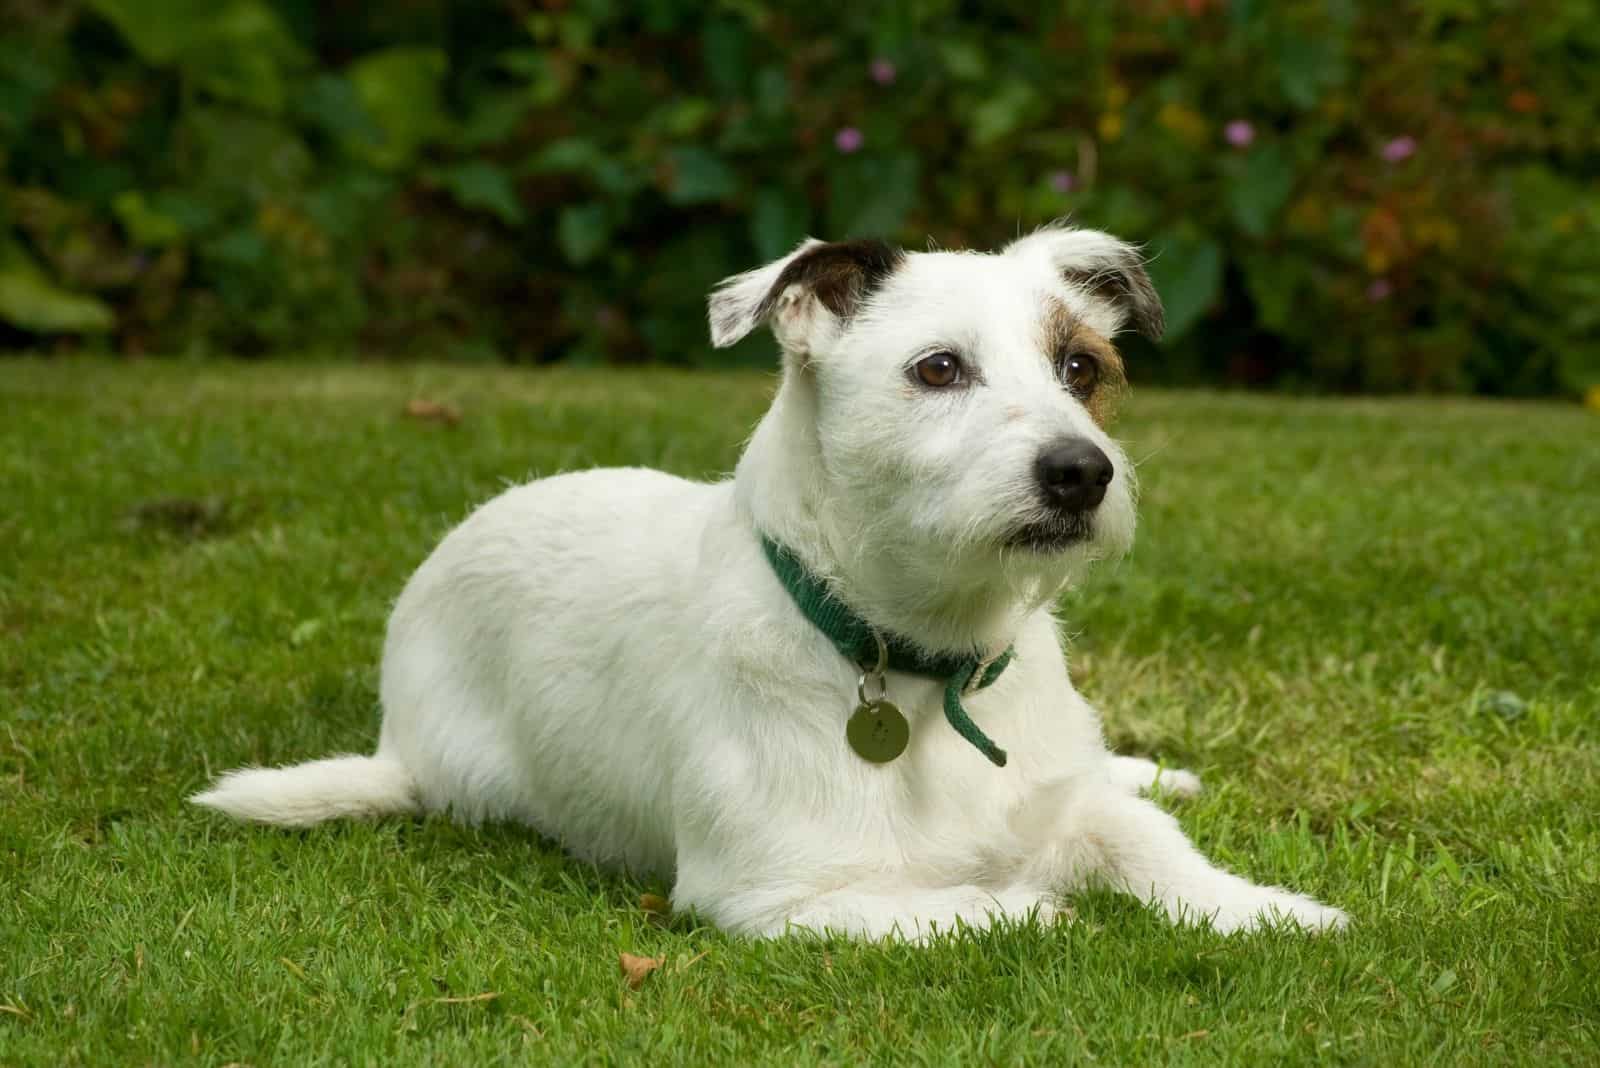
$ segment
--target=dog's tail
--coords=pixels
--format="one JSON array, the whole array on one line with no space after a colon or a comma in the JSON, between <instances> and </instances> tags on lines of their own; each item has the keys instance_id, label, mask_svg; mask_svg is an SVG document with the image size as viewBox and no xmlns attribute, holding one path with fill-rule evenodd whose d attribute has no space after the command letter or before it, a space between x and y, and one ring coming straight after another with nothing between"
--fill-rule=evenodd
<instances>
[{"instance_id":1,"label":"dog's tail","mask_svg":"<svg viewBox=\"0 0 1600 1068\"><path fill-rule=\"evenodd\" d=\"M216 809L238 819L287 827L305 827L333 819L420 812L415 783L405 766L388 757L343 755L283 768L242 768L226 773L208 790L188 798L192 803Z\"/></svg>"}]
</instances>

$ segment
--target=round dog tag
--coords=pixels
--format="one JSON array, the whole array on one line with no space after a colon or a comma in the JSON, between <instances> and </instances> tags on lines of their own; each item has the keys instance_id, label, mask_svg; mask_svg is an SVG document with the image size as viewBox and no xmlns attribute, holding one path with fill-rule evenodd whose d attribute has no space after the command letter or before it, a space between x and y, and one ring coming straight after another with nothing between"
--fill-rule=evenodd
<instances>
[{"instance_id":1,"label":"round dog tag","mask_svg":"<svg viewBox=\"0 0 1600 1068\"><path fill-rule=\"evenodd\" d=\"M894 704L883 699L861 703L852 715L847 726L847 739L854 752L865 760L877 764L891 762L904 751L909 741L909 726L904 716Z\"/></svg>"}]
</instances>

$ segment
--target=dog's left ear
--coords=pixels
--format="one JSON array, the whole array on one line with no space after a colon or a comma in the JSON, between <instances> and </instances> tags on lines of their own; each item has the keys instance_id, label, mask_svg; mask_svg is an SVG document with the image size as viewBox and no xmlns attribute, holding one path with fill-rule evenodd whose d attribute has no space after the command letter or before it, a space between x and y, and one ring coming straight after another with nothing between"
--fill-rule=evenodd
<instances>
[{"instance_id":1,"label":"dog's left ear","mask_svg":"<svg viewBox=\"0 0 1600 1068\"><path fill-rule=\"evenodd\" d=\"M1110 302L1125 322L1131 321L1140 333L1156 341L1164 332L1164 311L1159 297L1144 267L1144 260L1136 247L1099 231L1050 226L1010 244L1005 251L1006 255L1042 256L1064 280Z\"/></svg>"},{"instance_id":2,"label":"dog's left ear","mask_svg":"<svg viewBox=\"0 0 1600 1068\"><path fill-rule=\"evenodd\" d=\"M720 348L735 344L762 323L769 322L785 350L806 350L821 328L846 323L868 295L898 266L905 254L877 239L826 243L809 237L789 254L761 268L724 279L708 297L708 314L713 345Z\"/></svg>"}]
</instances>

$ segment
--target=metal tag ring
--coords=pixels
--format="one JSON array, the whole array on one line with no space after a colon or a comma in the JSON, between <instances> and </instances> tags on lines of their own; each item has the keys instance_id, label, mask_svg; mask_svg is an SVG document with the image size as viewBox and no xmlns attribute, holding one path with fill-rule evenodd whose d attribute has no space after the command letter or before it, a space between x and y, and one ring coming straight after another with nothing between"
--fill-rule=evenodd
<instances>
[{"instance_id":1,"label":"metal tag ring","mask_svg":"<svg viewBox=\"0 0 1600 1068\"><path fill-rule=\"evenodd\" d=\"M887 690L886 673L888 662L888 652L886 644L881 635L874 629L872 634L877 646L878 658L875 666L864 670L858 681L858 698L863 705L881 700L886 696ZM878 686L878 695L870 699L867 695L867 683L869 679L876 679Z\"/></svg>"},{"instance_id":2,"label":"metal tag ring","mask_svg":"<svg viewBox=\"0 0 1600 1068\"><path fill-rule=\"evenodd\" d=\"M862 674L858 681L858 699L861 705L869 705L877 703L886 697L887 689L886 677L882 673L868 672ZM869 678L877 681L878 694L874 697L869 697L867 693L867 686Z\"/></svg>"}]
</instances>

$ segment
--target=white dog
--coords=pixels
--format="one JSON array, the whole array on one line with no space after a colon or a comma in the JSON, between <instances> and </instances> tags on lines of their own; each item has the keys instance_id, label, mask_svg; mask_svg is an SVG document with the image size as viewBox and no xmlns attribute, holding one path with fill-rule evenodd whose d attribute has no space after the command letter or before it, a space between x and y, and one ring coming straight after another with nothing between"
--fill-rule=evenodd
<instances>
[{"instance_id":1,"label":"white dog","mask_svg":"<svg viewBox=\"0 0 1600 1068\"><path fill-rule=\"evenodd\" d=\"M520 820L593 862L672 876L674 901L733 931L771 937L793 929L905 937L1053 911L1059 896L1092 883L1126 891L1180 919L1234 931L1282 916L1314 930L1343 925L1344 914L1298 894L1254 884L1210 865L1164 811L1138 794L1159 779L1155 764L1108 753L1097 714L1070 685L1052 606L1078 568L1130 546L1134 525L1133 467L1102 426L1122 371L1109 339L1129 320L1155 337L1162 310L1134 249L1100 232L1050 227L995 253L900 253L878 242L805 243L780 261L725 281L709 298L712 340L725 347L767 322L784 350L782 382L730 481L702 485L646 469L593 470L543 479L499 495L454 530L410 580L391 617L382 666L383 725L376 754L233 772L193 800L245 819L296 827L338 817L446 811L461 821ZM1166 772L1164 784L1191 793L1200 785L1188 772Z\"/></svg>"}]
</instances>

